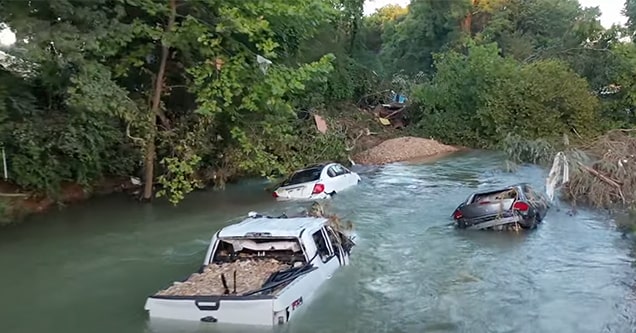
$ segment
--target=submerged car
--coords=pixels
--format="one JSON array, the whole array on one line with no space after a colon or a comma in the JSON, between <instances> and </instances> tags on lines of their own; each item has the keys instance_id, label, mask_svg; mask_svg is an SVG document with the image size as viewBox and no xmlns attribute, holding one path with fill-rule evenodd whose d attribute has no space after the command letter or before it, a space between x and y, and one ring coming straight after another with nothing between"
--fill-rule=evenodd
<instances>
[{"instance_id":1,"label":"submerged car","mask_svg":"<svg viewBox=\"0 0 636 333\"><path fill-rule=\"evenodd\" d=\"M549 203L545 195L534 190L532 186L526 183L520 183L500 189L473 193L466 200L458 206L452 214L456 227L463 229L482 230L534 229L541 223L550 207Z\"/></svg>"},{"instance_id":2,"label":"submerged car","mask_svg":"<svg viewBox=\"0 0 636 333\"><path fill-rule=\"evenodd\" d=\"M304 200L325 199L358 184L361 180L360 176L356 173L351 171L339 163L328 163L313 165L295 172L280 185L271 195L278 200Z\"/></svg>"}]
</instances>

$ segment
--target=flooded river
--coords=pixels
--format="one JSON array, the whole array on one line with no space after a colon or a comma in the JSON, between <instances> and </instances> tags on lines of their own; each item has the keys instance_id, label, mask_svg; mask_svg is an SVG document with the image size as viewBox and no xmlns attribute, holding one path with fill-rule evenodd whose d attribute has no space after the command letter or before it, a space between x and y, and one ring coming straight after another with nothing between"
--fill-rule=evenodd
<instances>
[{"instance_id":1,"label":"flooded river","mask_svg":"<svg viewBox=\"0 0 636 333\"><path fill-rule=\"evenodd\" d=\"M472 190L526 180L542 189L545 172L535 167L525 167L512 174L499 172L502 161L495 155L481 152L447 157L435 163L391 165L362 172L363 181L357 189L341 194L331 202L331 208L354 222L359 239L352 256L352 265L334 275L304 312L281 331L317 333L390 332L577 332L636 332L636 274L629 241L622 238L608 218L600 214L582 211L572 218L566 208L551 210L540 227L533 232L518 234L458 231L449 226L449 216L457 204ZM24 224L0 231L0 332L7 333L250 332L260 330L221 328L208 324L148 323L143 307L146 296L197 269L202 262L209 239L217 229L251 210L274 213L293 212L304 206L296 204L278 204L263 189L265 183L247 183L229 188L226 192L197 192L176 208L166 205L139 205L123 195L103 198L36 217Z\"/></svg>"}]
</instances>

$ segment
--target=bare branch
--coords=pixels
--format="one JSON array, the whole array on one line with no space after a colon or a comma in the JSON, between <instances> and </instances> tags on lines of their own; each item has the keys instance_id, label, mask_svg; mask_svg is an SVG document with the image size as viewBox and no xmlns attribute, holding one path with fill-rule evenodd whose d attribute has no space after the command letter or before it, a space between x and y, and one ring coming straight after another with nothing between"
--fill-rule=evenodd
<instances>
[{"instance_id":1,"label":"bare branch","mask_svg":"<svg viewBox=\"0 0 636 333\"><path fill-rule=\"evenodd\" d=\"M348 152L353 150L355 147L357 140L365 134L365 132L364 130L360 130L357 136L357 137L352 140L353 141L351 145L346 145L345 150L346 151ZM370 133L369 129L367 127L366 132L367 133ZM366 134L368 135L370 134Z\"/></svg>"},{"instance_id":2,"label":"bare branch","mask_svg":"<svg viewBox=\"0 0 636 333\"><path fill-rule=\"evenodd\" d=\"M29 194L17 193L4 193L0 192L0 197L27 197L28 195Z\"/></svg>"},{"instance_id":3,"label":"bare branch","mask_svg":"<svg viewBox=\"0 0 636 333\"><path fill-rule=\"evenodd\" d=\"M133 137L130 133L130 123L128 123L126 127L126 133L127 137L131 139L135 142L139 142L140 143L145 144L145 140L142 138L137 137Z\"/></svg>"}]
</instances>

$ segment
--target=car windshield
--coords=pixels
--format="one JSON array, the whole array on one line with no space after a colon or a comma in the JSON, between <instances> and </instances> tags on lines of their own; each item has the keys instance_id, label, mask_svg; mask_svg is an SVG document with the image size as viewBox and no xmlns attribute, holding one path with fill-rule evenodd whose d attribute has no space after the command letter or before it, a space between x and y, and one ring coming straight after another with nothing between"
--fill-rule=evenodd
<instances>
[{"instance_id":1,"label":"car windshield","mask_svg":"<svg viewBox=\"0 0 636 333\"><path fill-rule=\"evenodd\" d=\"M293 175L283 182L282 186L286 186L304 183L319 180L322 168L316 167L298 171L293 174Z\"/></svg>"}]
</instances>

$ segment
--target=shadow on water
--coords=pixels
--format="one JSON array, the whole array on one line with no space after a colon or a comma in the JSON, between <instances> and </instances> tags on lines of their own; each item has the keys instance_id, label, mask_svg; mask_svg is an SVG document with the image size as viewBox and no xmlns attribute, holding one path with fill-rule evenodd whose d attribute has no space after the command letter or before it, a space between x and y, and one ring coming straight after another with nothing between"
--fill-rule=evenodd
<instances>
[{"instance_id":1,"label":"shadow on water","mask_svg":"<svg viewBox=\"0 0 636 333\"><path fill-rule=\"evenodd\" d=\"M198 322L179 321L160 319L154 319L149 322L146 332L149 333L205 333L212 332L209 324ZM268 328L240 325L231 325L215 324L214 331L217 331L227 333L243 333L247 332L254 333L273 333L282 331L278 328Z\"/></svg>"},{"instance_id":2,"label":"shadow on water","mask_svg":"<svg viewBox=\"0 0 636 333\"><path fill-rule=\"evenodd\" d=\"M434 162L401 163L375 167L359 167L364 181L355 190L343 192L329 202L330 208L354 223L358 237L350 266L335 274L289 325L274 330L170 321L148 321L142 307L147 296L196 270L200 265L210 238L216 230L244 216L251 210L274 214L298 212L307 205L299 203L275 203L261 181L249 181L230 187L224 192L205 191L194 194L176 208L159 201L150 205L137 204L124 196L111 196L35 217L28 223L3 230L0 236L0 309L0 332L20 333L139 332L352 332L635 332L636 298L633 287L635 274L629 241L621 237L608 217L598 213L581 210L574 217L566 214L567 209L551 210L538 230L518 234L459 231L448 226L452 210L472 191L526 181L542 189L546 171L530 166L522 166L514 173L503 173L500 155L479 151L451 154Z\"/></svg>"},{"instance_id":3,"label":"shadow on water","mask_svg":"<svg viewBox=\"0 0 636 333\"><path fill-rule=\"evenodd\" d=\"M523 245L528 239L533 237L533 233L537 232L537 230L525 230L517 232L499 232L481 231L477 232L468 230L457 230L455 237L457 237L459 242L471 242L473 247L486 248L491 247L496 249L499 251L505 251L513 249Z\"/></svg>"}]
</instances>

